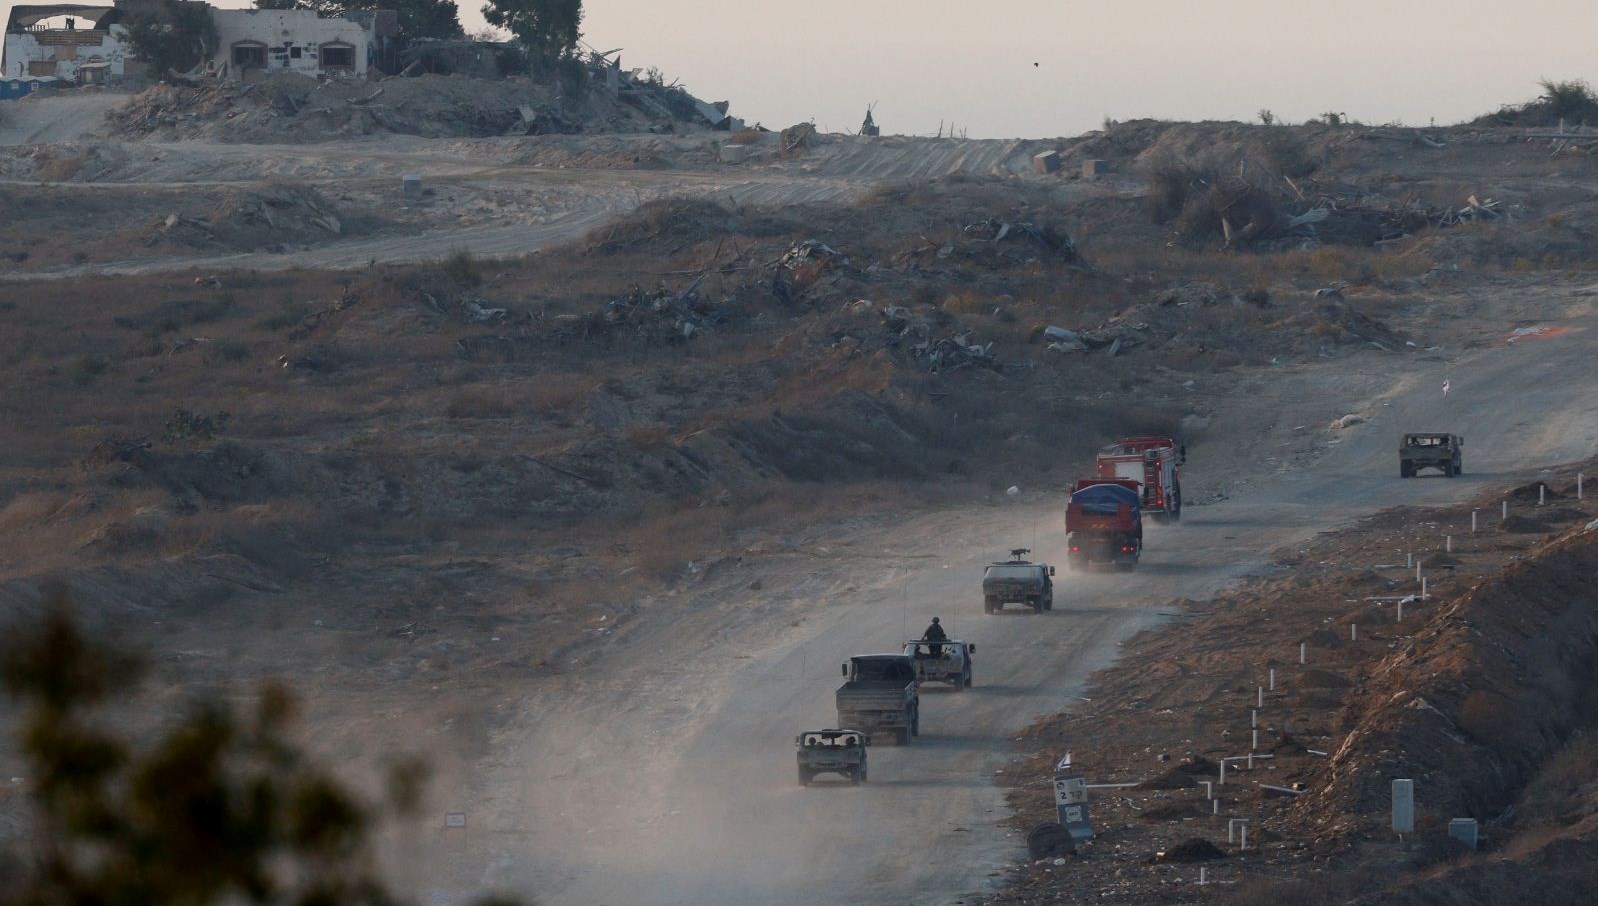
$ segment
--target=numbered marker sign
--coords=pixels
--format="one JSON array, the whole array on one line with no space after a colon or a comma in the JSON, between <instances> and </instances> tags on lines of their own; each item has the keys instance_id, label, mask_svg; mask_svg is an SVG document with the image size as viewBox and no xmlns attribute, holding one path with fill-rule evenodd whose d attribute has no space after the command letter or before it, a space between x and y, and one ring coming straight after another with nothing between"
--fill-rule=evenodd
<instances>
[{"instance_id":1,"label":"numbered marker sign","mask_svg":"<svg viewBox=\"0 0 1598 906\"><path fill-rule=\"evenodd\" d=\"M1090 840L1094 835L1092 828L1088 801L1089 795L1084 776L1079 774L1055 774L1054 782L1059 823L1065 827L1076 841Z\"/></svg>"}]
</instances>

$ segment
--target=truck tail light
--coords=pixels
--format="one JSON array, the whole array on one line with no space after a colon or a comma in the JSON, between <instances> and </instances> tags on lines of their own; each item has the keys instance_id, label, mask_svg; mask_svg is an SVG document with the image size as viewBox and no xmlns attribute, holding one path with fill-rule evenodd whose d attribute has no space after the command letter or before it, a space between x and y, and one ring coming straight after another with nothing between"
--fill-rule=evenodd
<instances>
[{"instance_id":1,"label":"truck tail light","mask_svg":"<svg viewBox=\"0 0 1598 906\"><path fill-rule=\"evenodd\" d=\"M1069 547L1069 552L1080 552L1080 546L1074 545Z\"/></svg>"}]
</instances>

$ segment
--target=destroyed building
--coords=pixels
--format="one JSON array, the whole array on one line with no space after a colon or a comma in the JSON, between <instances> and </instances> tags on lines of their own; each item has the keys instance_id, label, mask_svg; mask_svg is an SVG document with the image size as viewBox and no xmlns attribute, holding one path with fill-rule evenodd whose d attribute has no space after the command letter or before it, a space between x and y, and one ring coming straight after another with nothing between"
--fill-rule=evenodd
<instances>
[{"instance_id":1,"label":"destroyed building","mask_svg":"<svg viewBox=\"0 0 1598 906\"><path fill-rule=\"evenodd\" d=\"M3 52L0 56L0 72L6 79L78 82L104 81L143 71L126 42L126 31L117 24L127 11L124 6L94 6L70 4L20 5L12 7L6 23Z\"/></svg>"},{"instance_id":2,"label":"destroyed building","mask_svg":"<svg viewBox=\"0 0 1598 906\"><path fill-rule=\"evenodd\" d=\"M221 9L211 8L217 41L205 69L210 73L241 81L268 71L285 70L316 77L358 77L366 75L375 54L390 53L398 31L393 11L372 10L356 18L324 18L310 10ZM126 27L121 24L140 0L119 0L112 6L65 4L14 6L7 20L0 73L5 79L84 84L160 77L165 74L148 73L128 42Z\"/></svg>"},{"instance_id":3,"label":"destroyed building","mask_svg":"<svg viewBox=\"0 0 1598 906\"><path fill-rule=\"evenodd\" d=\"M368 33L362 25L349 19L321 17L313 10L271 10L247 9L212 9L218 39L215 60L222 75L230 78L247 79L256 72L288 70L311 76L365 76L370 63Z\"/></svg>"}]
</instances>

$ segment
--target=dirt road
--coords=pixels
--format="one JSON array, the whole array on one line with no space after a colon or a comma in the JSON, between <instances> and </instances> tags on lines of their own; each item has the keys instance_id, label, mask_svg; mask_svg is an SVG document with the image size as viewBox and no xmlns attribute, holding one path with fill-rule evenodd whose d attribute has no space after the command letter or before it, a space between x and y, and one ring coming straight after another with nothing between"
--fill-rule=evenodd
<instances>
[{"instance_id":1,"label":"dirt road","mask_svg":"<svg viewBox=\"0 0 1598 906\"><path fill-rule=\"evenodd\" d=\"M527 706L521 723L495 742L504 759L481 778L474 807L489 827L480 849L489 882L557 904L763 902L943 903L992 887L1002 866L1025 854L1021 842L998 824L1006 812L990 778L1006 767L1009 739L1035 716L1068 707L1089 674L1115 657L1117 642L1161 619L1160 604L1175 596L1202 596L1267 563L1266 552L1391 504L1452 501L1510 480L1516 472L1591 454L1598 436L1598 379L1588 366L1598 326L1588 290L1547 302L1547 313L1580 330L1554 339L1410 360L1400 373L1263 375L1259 404L1297 401L1255 451L1230 457L1217 441L1194 448L1188 486L1216 485L1225 470L1254 469L1254 482L1229 500L1188 509L1181 526L1152 530L1145 560L1136 575L1061 575L1053 614L982 616L974 591L981 564L1012 545L1031 544L1044 559L1062 560L1058 499L1046 492L1037 502L961 512L817 542L802 550L756 553L704 585L693 608L661 607L612 633L600 652L564 665L563 682ZM962 694L929 689L923 705L922 735L910 748L874 748L869 785L800 789L793 778L791 736L802 729L830 725L839 662L849 653L891 650L939 614L954 636L978 643L974 689ZM1450 430L1467 436L1464 477L1397 479L1396 437L1405 430ZM1360 412L1369 421L1338 433L1293 423L1318 400L1324 411ZM1280 443L1297 436L1302 467L1286 463Z\"/></svg>"},{"instance_id":2,"label":"dirt road","mask_svg":"<svg viewBox=\"0 0 1598 906\"><path fill-rule=\"evenodd\" d=\"M75 141L104 128L106 112L127 101L129 94L111 91L45 98L29 98L7 103L0 110L0 147L6 146Z\"/></svg>"}]
</instances>

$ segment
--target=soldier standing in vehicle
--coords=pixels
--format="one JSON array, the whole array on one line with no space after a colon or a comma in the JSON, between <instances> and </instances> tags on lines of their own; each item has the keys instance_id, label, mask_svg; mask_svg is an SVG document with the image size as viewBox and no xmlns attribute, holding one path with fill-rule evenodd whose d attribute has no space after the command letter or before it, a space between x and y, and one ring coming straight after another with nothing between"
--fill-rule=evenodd
<instances>
[{"instance_id":1,"label":"soldier standing in vehicle","mask_svg":"<svg viewBox=\"0 0 1598 906\"><path fill-rule=\"evenodd\" d=\"M933 617L931 623L923 633L923 639L928 642L928 652L931 657L937 657L941 656L942 647L941 643L948 640L948 636L941 626L939 617Z\"/></svg>"}]
</instances>

